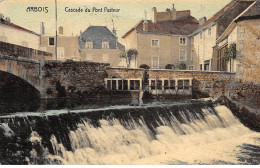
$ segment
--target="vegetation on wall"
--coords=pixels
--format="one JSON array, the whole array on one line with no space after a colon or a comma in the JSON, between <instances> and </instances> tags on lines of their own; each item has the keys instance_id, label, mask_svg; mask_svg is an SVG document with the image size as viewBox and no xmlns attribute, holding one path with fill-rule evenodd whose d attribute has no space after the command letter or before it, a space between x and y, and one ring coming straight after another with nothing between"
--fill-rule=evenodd
<instances>
[{"instance_id":1,"label":"vegetation on wall","mask_svg":"<svg viewBox=\"0 0 260 168\"><path fill-rule=\"evenodd\" d=\"M184 63L180 63L182 64L170 64L166 65L165 69L169 69L178 70L186 70L186 64Z\"/></svg>"}]
</instances>

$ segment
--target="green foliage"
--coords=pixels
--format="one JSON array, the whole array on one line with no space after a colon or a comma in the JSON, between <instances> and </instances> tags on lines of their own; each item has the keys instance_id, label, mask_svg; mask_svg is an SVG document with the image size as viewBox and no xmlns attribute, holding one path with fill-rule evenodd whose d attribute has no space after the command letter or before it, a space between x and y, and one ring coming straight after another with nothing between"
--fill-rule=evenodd
<instances>
[{"instance_id":1,"label":"green foliage","mask_svg":"<svg viewBox=\"0 0 260 168\"><path fill-rule=\"evenodd\" d=\"M166 65L165 69L169 69L178 70L186 70L186 64L182 63L180 64L170 64Z\"/></svg>"},{"instance_id":2,"label":"green foliage","mask_svg":"<svg viewBox=\"0 0 260 168\"><path fill-rule=\"evenodd\" d=\"M138 51L135 49L131 49L127 50L126 54L127 52L127 57L136 56L138 55Z\"/></svg>"},{"instance_id":3,"label":"green foliage","mask_svg":"<svg viewBox=\"0 0 260 168\"><path fill-rule=\"evenodd\" d=\"M127 57L125 52L123 52L120 54L120 58L126 58Z\"/></svg>"},{"instance_id":4,"label":"green foliage","mask_svg":"<svg viewBox=\"0 0 260 168\"><path fill-rule=\"evenodd\" d=\"M225 60L227 61L231 59L236 59L237 52L236 48L236 44L235 43L231 43L227 49L225 50L224 55Z\"/></svg>"}]
</instances>

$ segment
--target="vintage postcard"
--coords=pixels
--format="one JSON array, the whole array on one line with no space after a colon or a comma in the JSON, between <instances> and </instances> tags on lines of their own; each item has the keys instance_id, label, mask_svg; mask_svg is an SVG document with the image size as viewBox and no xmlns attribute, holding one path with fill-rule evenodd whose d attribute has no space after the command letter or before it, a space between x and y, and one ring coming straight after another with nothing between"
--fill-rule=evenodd
<instances>
[{"instance_id":1,"label":"vintage postcard","mask_svg":"<svg viewBox=\"0 0 260 168\"><path fill-rule=\"evenodd\" d=\"M0 0L0 165L260 165L260 10L260 0L43 0Z\"/></svg>"}]
</instances>

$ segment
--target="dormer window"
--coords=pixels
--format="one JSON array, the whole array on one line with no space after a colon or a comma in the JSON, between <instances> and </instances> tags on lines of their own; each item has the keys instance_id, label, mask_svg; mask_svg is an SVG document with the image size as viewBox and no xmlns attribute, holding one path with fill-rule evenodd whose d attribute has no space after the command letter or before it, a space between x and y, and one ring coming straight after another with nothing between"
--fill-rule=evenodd
<instances>
[{"instance_id":1,"label":"dormer window","mask_svg":"<svg viewBox=\"0 0 260 168\"><path fill-rule=\"evenodd\" d=\"M102 48L105 49L109 49L109 42L102 42Z\"/></svg>"},{"instance_id":2,"label":"dormer window","mask_svg":"<svg viewBox=\"0 0 260 168\"><path fill-rule=\"evenodd\" d=\"M87 50L88 49L93 49L93 42L86 42L85 46Z\"/></svg>"}]
</instances>

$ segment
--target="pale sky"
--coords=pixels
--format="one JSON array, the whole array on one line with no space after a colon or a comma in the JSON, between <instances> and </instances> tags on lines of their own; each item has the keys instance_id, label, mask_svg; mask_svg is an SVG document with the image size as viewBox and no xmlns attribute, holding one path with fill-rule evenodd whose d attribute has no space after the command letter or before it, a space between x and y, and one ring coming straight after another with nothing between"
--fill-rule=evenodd
<instances>
[{"instance_id":1,"label":"pale sky","mask_svg":"<svg viewBox=\"0 0 260 168\"><path fill-rule=\"evenodd\" d=\"M121 37L125 33L145 17L144 11L147 10L147 19L151 19L152 15L152 7L156 7L158 12L165 11L166 8L172 8L172 4L174 3L177 10L191 10L191 15L198 19L204 16L209 18L228 3L232 0L57 0L58 4L58 26L63 26L65 35L79 35L80 30L84 31L89 25L100 25L107 26L111 31L112 27L112 19L114 20L114 24L120 41L122 41ZM4 14L5 17L10 17L13 23L38 33L40 32L40 22L45 22L46 34L53 35L55 34L55 0L3 0L0 3L0 13ZM100 13L91 12L73 13L65 12L65 7L73 8L77 8L81 7L84 11L87 6L91 11L93 7L100 8L104 8L104 7L120 9L120 12L115 13L99 12ZM27 7L48 7L48 13L41 12L26 12Z\"/></svg>"}]
</instances>

